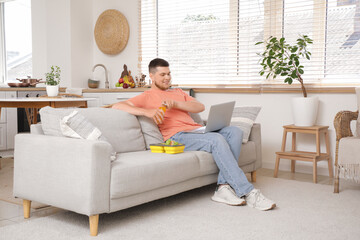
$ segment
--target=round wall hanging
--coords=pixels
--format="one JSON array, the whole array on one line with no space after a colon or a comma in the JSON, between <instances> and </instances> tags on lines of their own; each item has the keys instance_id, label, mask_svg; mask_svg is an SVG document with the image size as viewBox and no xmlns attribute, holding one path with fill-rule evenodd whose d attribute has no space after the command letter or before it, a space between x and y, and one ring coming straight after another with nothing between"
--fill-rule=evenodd
<instances>
[{"instance_id":1,"label":"round wall hanging","mask_svg":"<svg viewBox=\"0 0 360 240\"><path fill-rule=\"evenodd\" d=\"M129 36L129 27L128 22L124 15L119 11L114 9L110 9L103 12L98 18L95 26L94 35L96 43L98 47L103 53L113 55L120 53L126 46Z\"/></svg>"}]
</instances>

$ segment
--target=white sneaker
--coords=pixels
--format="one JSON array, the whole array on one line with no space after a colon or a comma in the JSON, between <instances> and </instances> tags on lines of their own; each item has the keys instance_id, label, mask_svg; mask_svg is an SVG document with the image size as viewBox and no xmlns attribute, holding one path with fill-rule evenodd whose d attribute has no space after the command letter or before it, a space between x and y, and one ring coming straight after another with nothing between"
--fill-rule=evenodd
<instances>
[{"instance_id":1,"label":"white sneaker","mask_svg":"<svg viewBox=\"0 0 360 240\"><path fill-rule=\"evenodd\" d=\"M226 185L222 185L218 187L211 199L214 201L227 204L229 205L236 206L245 205L245 203L246 203L244 199L237 196L234 190L227 184Z\"/></svg>"},{"instance_id":2,"label":"white sneaker","mask_svg":"<svg viewBox=\"0 0 360 240\"><path fill-rule=\"evenodd\" d=\"M276 203L269 199L268 199L261 193L259 189L253 189L252 191L245 196L246 203L251 207L264 211L272 209L276 207Z\"/></svg>"}]
</instances>

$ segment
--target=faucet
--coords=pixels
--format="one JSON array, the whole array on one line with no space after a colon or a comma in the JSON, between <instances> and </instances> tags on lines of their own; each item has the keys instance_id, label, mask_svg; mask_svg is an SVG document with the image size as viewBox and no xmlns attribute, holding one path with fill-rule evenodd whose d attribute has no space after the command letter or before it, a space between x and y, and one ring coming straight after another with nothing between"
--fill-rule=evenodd
<instances>
[{"instance_id":1,"label":"faucet","mask_svg":"<svg viewBox=\"0 0 360 240\"><path fill-rule=\"evenodd\" d=\"M108 73L106 67L102 64L98 64L94 65L94 66L92 70L94 73L95 68L99 66L103 67L105 71L105 78L106 76L105 84L105 88L109 89L109 88Z\"/></svg>"}]
</instances>

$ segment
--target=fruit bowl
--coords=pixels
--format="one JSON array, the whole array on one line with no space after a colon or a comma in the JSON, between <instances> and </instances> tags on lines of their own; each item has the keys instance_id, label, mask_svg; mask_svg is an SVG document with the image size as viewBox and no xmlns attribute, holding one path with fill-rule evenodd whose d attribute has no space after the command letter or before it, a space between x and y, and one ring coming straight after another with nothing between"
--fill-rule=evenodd
<instances>
[{"instance_id":1,"label":"fruit bowl","mask_svg":"<svg viewBox=\"0 0 360 240\"><path fill-rule=\"evenodd\" d=\"M183 144L179 144L177 145L164 145L164 149L165 153L170 154L175 154L184 152L185 145Z\"/></svg>"}]
</instances>

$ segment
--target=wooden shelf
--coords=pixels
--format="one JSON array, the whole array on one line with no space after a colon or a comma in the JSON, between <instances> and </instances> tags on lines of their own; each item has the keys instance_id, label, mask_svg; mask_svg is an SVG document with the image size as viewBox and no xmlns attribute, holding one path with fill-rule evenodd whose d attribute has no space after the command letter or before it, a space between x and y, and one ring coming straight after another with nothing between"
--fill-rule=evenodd
<instances>
[{"instance_id":1,"label":"wooden shelf","mask_svg":"<svg viewBox=\"0 0 360 240\"><path fill-rule=\"evenodd\" d=\"M313 182L316 183L317 181L317 162L324 160L328 161L329 175L331 177L333 176L332 169L332 164L330 154L330 148L328 130L328 126L321 126L317 125L308 127L301 127L293 125L286 125L282 127L284 128L282 144L281 151L276 152L276 162L275 166L274 177L277 177L279 167L280 159L286 159L291 160L291 171L295 173L295 161L305 161L313 163ZM296 133L307 134L311 134L315 135L316 139L316 152L302 151L296 150ZM320 134L324 134L325 138L326 149L326 153L320 153ZM287 133L292 133L292 147L290 152L285 150L286 147Z\"/></svg>"}]
</instances>

